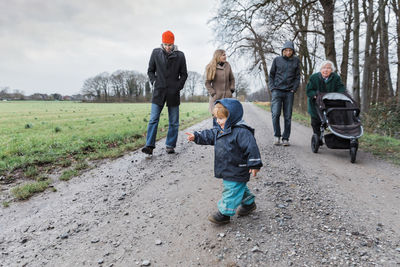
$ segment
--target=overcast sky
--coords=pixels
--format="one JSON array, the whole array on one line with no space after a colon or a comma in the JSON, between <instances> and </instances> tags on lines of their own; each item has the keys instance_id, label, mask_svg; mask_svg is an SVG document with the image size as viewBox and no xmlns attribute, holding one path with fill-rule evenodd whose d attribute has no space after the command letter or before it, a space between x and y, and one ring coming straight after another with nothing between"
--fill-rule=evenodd
<instances>
[{"instance_id":1,"label":"overcast sky","mask_svg":"<svg viewBox=\"0 0 400 267\"><path fill-rule=\"evenodd\" d=\"M205 66L210 60L216 47L213 41L213 34L207 23L212 16L217 4L215 0L87 0L83 1L73 0L0 0L0 87L8 86L12 89L21 90L27 95L37 92L46 93L60 93L64 95L72 95L80 92L84 80L104 71L111 73L117 70L135 70L143 73L147 73L147 65L152 49L160 45L162 31L171 30L175 35L175 42L186 57L188 70L203 73Z\"/></svg>"}]
</instances>

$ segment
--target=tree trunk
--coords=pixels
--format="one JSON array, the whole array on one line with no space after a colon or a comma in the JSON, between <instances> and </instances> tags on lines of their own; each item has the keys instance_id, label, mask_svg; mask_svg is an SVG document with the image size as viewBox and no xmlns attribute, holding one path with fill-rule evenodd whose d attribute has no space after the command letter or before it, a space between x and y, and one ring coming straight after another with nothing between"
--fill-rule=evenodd
<instances>
[{"instance_id":1,"label":"tree trunk","mask_svg":"<svg viewBox=\"0 0 400 267\"><path fill-rule=\"evenodd\" d=\"M359 34L360 28L359 7L358 0L354 0L354 21L353 42L353 62L352 66L353 72L353 87L352 85L353 96L355 100L359 105L360 103L360 79L359 58Z\"/></svg>"},{"instance_id":2,"label":"tree trunk","mask_svg":"<svg viewBox=\"0 0 400 267\"><path fill-rule=\"evenodd\" d=\"M396 19L396 23L397 43L397 76L396 89L396 93L397 105L400 106L400 0L392 0L392 5L395 15Z\"/></svg>"},{"instance_id":3,"label":"tree trunk","mask_svg":"<svg viewBox=\"0 0 400 267\"><path fill-rule=\"evenodd\" d=\"M386 101L388 97L393 97L394 95L393 87L391 77L389 63L389 58L388 51L389 49L388 24L386 21L386 14L385 9L388 4L388 0L379 0L379 14L380 36L380 52L382 59L381 58L380 68L379 72L382 72L382 84L381 89L382 87L382 101Z\"/></svg>"},{"instance_id":4,"label":"tree trunk","mask_svg":"<svg viewBox=\"0 0 400 267\"><path fill-rule=\"evenodd\" d=\"M293 28L298 34L296 35L299 46L298 52L297 50L296 53L299 58L300 62L301 76L301 80L300 85L295 96L294 102L296 109L302 112L306 113L307 109L307 97L305 91L305 86L308 81L314 70L313 59L312 61L311 55L313 51L310 54L309 45L307 39L307 33L309 26L310 19L310 15L312 11L312 6L308 5L307 0L303 0L301 1L291 1L291 3L297 11L296 14L290 21Z\"/></svg>"},{"instance_id":5,"label":"tree trunk","mask_svg":"<svg viewBox=\"0 0 400 267\"><path fill-rule=\"evenodd\" d=\"M371 44L371 33L373 30L373 21L374 17L373 8L373 0L364 0L363 4L364 8L365 17L367 18L367 24L366 33L364 57L365 58L363 75L362 88L362 101L361 110L367 114L369 107L370 90L371 72L371 65L372 61L370 52ZM366 1L368 1L369 6L367 11L366 7Z\"/></svg>"},{"instance_id":6,"label":"tree trunk","mask_svg":"<svg viewBox=\"0 0 400 267\"><path fill-rule=\"evenodd\" d=\"M352 0L350 0L349 3L349 9L347 13L346 29L345 36L345 37L343 41L343 48L341 68L340 69L341 71L340 76L341 74L341 79L346 88L347 88L347 79L348 71L349 53L350 39L352 28L353 13L352 10Z\"/></svg>"},{"instance_id":7,"label":"tree trunk","mask_svg":"<svg viewBox=\"0 0 400 267\"><path fill-rule=\"evenodd\" d=\"M269 74L266 57L265 56L261 42L259 39L259 37L255 34L257 50L260 57L262 67L264 75L266 86L265 85L266 92L266 96L267 94L269 101L271 98L271 94L269 88L268 89Z\"/></svg>"},{"instance_id":8,"label":"tree trunk","mask_svg":"<svg viewBox=\"0 0 400 267\"><path fill-rule=\"evenodd\" d=\"M333 0L320 0L320 2L324 10L324 14L323 15L324 21L323 25L325 41L324 43L325 53L326 59L327 59L333 62L336 67L339 65L337 65L336 54L335 46L334 25L334 18L333 20L334 13L334 9L335 1Z\"/></svg>"},{"instance_id":9,"label":"tree trunk","mask_svg":"<svg viewBox=\"0 0 400 267\"><path fill-rule=\"evenodd\" d=\"M380 28L378 24L376 30L372 31L371 36L372 36L371 51L371 56L370 54L371 61L370 68L371 72L371 76L369 81L368 83L370 92L368 96L368 103L372 104L376 104L378 101L378 97L380 93L380 89L378 71L378 58L377 49L378 39Z\"/></svg>"},{"instance_id":10,"label":"tree trunk","mask_svg":"<svg viewBox=\"0 0 400 267\"><path fill-rule=\"evenodd\" d=\"M381 7L379 7L379 13L378 20L379 18L378 24L377 31L376 35L378 35L380 40L379 41L379 60L378 58L374 59L378 62L378 66L377 71L379 72L378 77L378 83L376 89L377 91L375 97L375 103L384 103L387 96L387 85L385 77L385 59L382 36L382 28L381 30L382 25L381 20L382 18L380 17L381 13ZM382 0L379 0L379 4L381 4Z\"/></svg>"}]
</instances>

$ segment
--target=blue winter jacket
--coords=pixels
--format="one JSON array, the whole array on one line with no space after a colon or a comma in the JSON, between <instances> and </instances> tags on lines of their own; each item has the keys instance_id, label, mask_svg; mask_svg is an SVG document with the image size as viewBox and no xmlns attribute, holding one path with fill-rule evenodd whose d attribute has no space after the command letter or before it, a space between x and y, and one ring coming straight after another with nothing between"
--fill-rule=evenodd
<instances>
[{"instance_id":1,"label":"blue winter jacket","mask_svg":"<svg viewBox=\"0 0 400 267\"><path fill-rule=\"evenodd\" d=\"M214 145L215 149L214 172L216 178L221 178L225 180L240 182L248 182L250 177L249 169L261 169L262 163L259 150L254 137L254 129L250 127L242 120L243 114L243 108L241 104L238 100L231 98L224 98L214 103L220 103L229 110L229 114L223 130L219 127L194 133L195 137L195 143L202 145Z\"/></svg>"},{"instance_id":2,"label":"blue winter jacket","mask_svg":"<svg viewBox=\"0 0 400 267\"><path fill-rule=\"evenodd\" d=\"M293 50L293 55L289 58L285 56L279 56L274 59L270 71L269 76L269 80L268 84L271 91L273 90L292 91L296 92L299 86L300 82L300 61L295 55L294 45L292 41L287 41L282 48L282 53L284 49L289 48Z\"/></svg>"}]
</instances>

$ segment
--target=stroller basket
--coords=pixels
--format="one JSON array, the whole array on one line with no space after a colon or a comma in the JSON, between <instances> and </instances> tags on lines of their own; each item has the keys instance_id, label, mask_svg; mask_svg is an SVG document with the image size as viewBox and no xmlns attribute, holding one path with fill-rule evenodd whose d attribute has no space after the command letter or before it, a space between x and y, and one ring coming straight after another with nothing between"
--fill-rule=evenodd
<instances>
[{"instance_id":1,"label":"stroller basket","mask_svg":"<svg viewBox=\"0 0 400 267\"><path fill-rule=\"evenodd\" d=\"M350 140L339 137L331 133L330 134L326 134L324 137L325 142L328 148L335 149L349 149L350 147Z\"/></svg>"}]
</instances>

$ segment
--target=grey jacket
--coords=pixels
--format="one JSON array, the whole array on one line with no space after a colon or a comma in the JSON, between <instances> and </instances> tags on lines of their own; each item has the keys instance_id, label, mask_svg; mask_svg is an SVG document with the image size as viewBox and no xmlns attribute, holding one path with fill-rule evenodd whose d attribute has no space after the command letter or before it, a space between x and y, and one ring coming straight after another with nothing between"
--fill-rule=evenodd
<instances>
[{"instance_id":1,"label":"grey jacket","mask_svg":"<svg viewBox=\"0 0 400 267\"><path fill-rule=\"evenodd\" d=\"M274 59L270 71L269 76L269 80L268 84L271 91L276 89L285 91L289 91L293 90L295 93L300 83L300 63L299 59L295 56L295 51L293 42L288 41L283 45L282 51L287 48L293 49L293 55L289 58L285 56L279 56Z\"/></svg>"}]
</instances>

